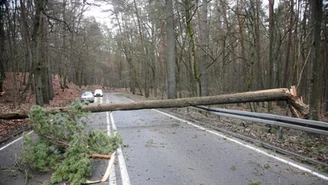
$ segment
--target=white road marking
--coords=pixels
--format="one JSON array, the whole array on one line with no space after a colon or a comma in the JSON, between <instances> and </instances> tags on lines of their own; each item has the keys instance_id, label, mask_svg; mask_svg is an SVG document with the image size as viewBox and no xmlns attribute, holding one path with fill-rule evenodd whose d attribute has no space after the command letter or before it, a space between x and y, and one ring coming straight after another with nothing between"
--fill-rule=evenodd
<instances>
[{"instance_id":1,"label":"white road marking","mask_svg":"<svg viewBox=\"0 0 328 185\"><path fill-rule=\"evenodd\" d=\"M118 147L117 152L119 165L122 181L122 185L131 185L130 180L127 169L125 160L123 154L121 146ZM113 115L111 112L110 114L111 125L113 129L114 134L115 133L117 132L117 131L113 116Z\"/></svg>"},{"instance_id":2,"label":"white road marking","mask_svg":"<svg viewBox=\"0 0 328 185\"><path fill-rule=\"evenodd\" d=\"M109 185L116 185L117 184L116 181L117 183L115 170L115 165L114 163L112 170L110 174L109 181Z\"/></svg>"},{"instance_id":3,"label":"white road marking","mask_svg":"<svg viewBox=\"0 0 328 185\"><path fill-rule=\"evenodd\" d=\"M18 138L4 146L0 148L0 151L10 146L20 140L23 139L23 136L22 136ZM25 135L29 135L34 132L32 131L29 132Z\"/></svg>"},{"instance_id":4,"label":"white road marking","mask_svg":"<svg viewBox=\"0 0 328 185\"><path fill-rule=\"evenodd\" d=\"M278 157L268 153L267 152L248 144L242 142L232 138L227 137L224 135L218 132L211 130L205 128L190 122L186 120L181 119L177 117L161 111L155 109L151 109L157 112L165 115L169 117L173 118L182 122L186 122L188 124L197 128L198 129L203 130L210 133L223 138L227 140L231 141L237 144L241 145L254 151L267 156L275 159L279 161L294 167L299 169L300 170L307 172L313 175L328 181L328 177L324 175L319 173L300 165L288 160Z\"/></svg>"},{"instance_id":5,"label":"white road marking","mask_svg":"<svg viewBox=\"0 0 328 185\"><path fill-rule=\"evenodd\" d=\"M118 150L117 148L117 153L119 165L121 177L122 179L122 185L131 185L130 180L127 169L121 146L119 146ZM117 134L117 130L113 116L113 115L111 112L110 114L107 112L107 126L109 134L112 132ZM116 185L117 183L117 181L115 171L115 166L114 164L113 172L110 176L109 183L111 185ZM110 120L109 122L109 118L110 116ZM108 100L107 103L109 103ZM108 117L108 113L109 115Z\"/></svg>"},{"instance_id":6,"label":"white road marking","mask_svg":"<svg viewBox=\"0 0 328 185\"><path fill-rule=\"evenodd\" d=\"M109 137L111 134L110 122L109 117L109 112L106 112L107 124L107 133Z\"/></svg>"},{"instance_id":7,"label":"white road marking","mask_svg":"<svg viewBox=\"0 0 328 185\"><path fill-rule=\"evenodd\" d=\"M117 182L115 168L115 164L113 164L109 178L109 185L117 185ZM110 136L112 132L111 129L111 125L109 113L110 112L106 112L107 124L107 134ZM106 99L108 99L108 97L106 94ZM110 165L110 162L107 164ZM107 100L106 103L108 103Z\"/></svg>"}]
</instances>

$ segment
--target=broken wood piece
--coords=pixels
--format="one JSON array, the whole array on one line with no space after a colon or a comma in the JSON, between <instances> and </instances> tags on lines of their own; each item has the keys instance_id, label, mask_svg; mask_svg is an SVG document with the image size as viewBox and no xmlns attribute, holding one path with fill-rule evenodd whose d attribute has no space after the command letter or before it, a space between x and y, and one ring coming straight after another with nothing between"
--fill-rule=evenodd
<instances>
[{"instance_id":1,"label":"broken wood piece","mask_svg":"<svg viewBox=\"0 0 328 185\"><path fill-rule=\"evenodd\" d=\"M297 91L295 86L291 86L290 93L292 96L289 97L288 102L293 106L290 106L291 111L293 115L299 118L307 118L309 114L309 109L308 105L306 105L303 101L302 97L298 97Z\"/></svg>"},{"instance_id":2,"label":"broken wood piece","mask_svg":"<svg viewBox=\"0 0 328 185\"><path fill-rule=\"evenodd\" d=\"M86 180L86 182L82 184L94 184L102 182L99 180L93 180L95 181L90 180Z\"/></svg>"},{"instance_id":3,"label":"broken wood piece","mask_svg":"<svg viewBox=\"0 0 328 185\"><path fill-rule=\"evenodd\" d=\"M101 178L103 179L95 180L85 180L87 181L83 184L92 184L104 182L107 180L110 174L114 164L116 151L114 152L110 155L107 156L110 156L110 160L105 173L103 177Z\"/></svg>"},{"instance_id":4,"label":"broken wood piece","mask_svg":"<svg viewBox=\"0 0 328 185\"><path fill-rule=\"evenodd\" d=\"M290 110L293 116L299 118L303 119L304 117L305 116L301 114L297 109L290 105L289 106Z\"/></svg>"},{"instance_id":5,"label":"broken wood piece","mask_svg":"<svg viewBox=\"0 0 328 185\"><path fill-rule=\"evenodd\" d=\"M112 170L114 164L116 151L115 152L111 154L111 158L108 165L105 173L102 179L101 178L101 182L105 182L108 178Z\"/></svg>"},{"instance_id":6,"label":"broken wood piece","mask_svg":"<svg viewBox=\"0 0 328 185\"><path fill-rule=\"evenodd\" d=\"M97 154L91 154L91 155L87 157L92 158L107 159L111 159L111 155Z\"/></svg>"}]
</instances>

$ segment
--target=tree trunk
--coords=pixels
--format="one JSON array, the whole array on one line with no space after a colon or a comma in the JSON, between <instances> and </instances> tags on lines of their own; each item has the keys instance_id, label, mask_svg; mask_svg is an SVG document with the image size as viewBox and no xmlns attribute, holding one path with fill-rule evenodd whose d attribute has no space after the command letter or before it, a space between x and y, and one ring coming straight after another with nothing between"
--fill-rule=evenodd
<instances>
[{"instance_id":1,"label":"tree trunk","mask_svg":"<svg viewBox=\"0 0 328 185\"><path fill-rule=\"evenodd\" d=\"M310 0L311 10L311 24L313 25L312 46L312 51L311 58L313 66L312 67L312 75L310 91L310 117L315 120L319 120L320 111L320 104L322 101L322 96L323 92L322 85L322 77L323 72L322 65L320 49L321 41L321 33L322 11L322 0Z\"/></svg>"},{"instance_id":2,"label":"tree trunk","mask_svg":"<svg viewBox=\"0 0 328 185\"><path fill-rule=\"evenodd\" d=\"M286 56L284 72L283 85L285 88L288 84L289 82L290 68L289 70L290 63L289 65L290 61L291 50L292 40L293 29L294 21L294 1L292 0L290 2L290 17L289 26L287 32L288 30L288 35L286 52Z\"/></svg>"},{"instance_id":3,"label":"tree trunk","mask_svg":"<svg viewBox=\"0 0 328 185\"><path fill-rule=\"evenodd\" d=\"M240 72L241 84L246 84L247 82L245 76L245 67L247 62L246 61L245 46L244 41L243 18L241 8L243 6L239 4L242 2L237 1L237 5L238 11L237 10L238 16L238 22L239 34L241 58L239 68L240 66ZM246 90L245 85L239 85L241 86L238 92L244 91ZM269 88L271 88L270 86Z\"/></svg>"},{"instance_id":4,"label":"tree trunk","mask_svg":"<svg viewBox=\"0 0 328 185\"><path fill-rule=\"evenodd\" d=\"M4 23L4 19L5 9L4 7L5 1L0 1L0 92L3 92L3 81L5 78L4 60L5 48L4 49L5 43L5 38Z\"/></svg>"},{"instance_id":5,"label":"tree trunk","mask_svg":"<svg viewBox=\"0 0 328 185\"><path fill-rule=\"evenodd\" d=\"M167 75L168 93L168 97L169 99L173 99L177 97L176 86L176 73L175 75L176 69L175 46L175 42L174 23L173 4L172 0L165 0L166 15L167 19L166 17L167 41Z\"/></svg>"},{"instance_id":6,"label":"tree trunk","mask_svg":"<svg viewBox=\"0 0 328 185\"><path fill-rule=\"evenodd\" d=\"M214 96L187 98L176 99L160 100L127 103L103 104L94 104L83 107L83 111L98 112L114 111L131 110L147 109L160 108L179 108L188 106L203 105L233 104L234 103L258 102L269 101L275 101L280 100L287 101L304 116L307 116L308 112L308 106L303 103L299 97L293 95L287 88L281 88L277 89L272 89L239 93ZM28 112L15 112L11 113L0 114L0 119L19 119L28 117ZM46 110L50 113L55 113L59 111L67 111L69 107L59 107L55 108L47 108Z\"/></svg>"},{"instance_id":7,"label":"tree trunk","mask_svg":"<svg viewBox=\"0 0 328 185\"><path fill-rule=\"evenodd\" d=\"M324 89L325 89L323 98L324 96L325 111L328 112L328 41L328 17L326 16L324 20L324 33L325 41L323 51L324 51L323 60L325 62L324 69L325 69L324 72L325 77L324 78Z\"/></svg>"},{"instance_id":8,"label":"tree trunk","mask_svg":"<svg viewBox=\"0 0 328 185\"><path fill-rule=\"evenodd\" d=\"M198 96L200 95L199 90L200 76L197 67L196 57L195 40L195 34L192 28L191 22L192 22L193 17L193 13L190 12L191 10L195 5L192 4L193 1L191 0L186 0L185 2L184 0L185 12L185 20L187 32L188 38L189 36L189 45L190 59L189 64L190 62L190 80L191 92L193 96Z\"/></svg>"},{"instance_id":9,"label":"tree trunk","mask_svg":"<svg viewBox=\"0 0 328 185\"><path fill-rule=\"evenodd\" d=\"M43 30L43 26L44 22L43 18L44 16L43 14L45 6L45 1L43 0L36 0L34 1L35 5L35 15L33 24L33 34L32 38L34 47L33 46L34 52L34 57L33 57L35 64L34 74L35 76L36 96L36 104L38 105L42 105L44 104L43 100L42 89L42 71L43 61L42 56L44 40L43 35L45 30Z\"/></svg>"},{"instance_id":10,"label":"tree trunk","mask_svg":"<svg viewBox=\"0 0 328 185\"><path fill-rule=\"evenodd\" d=\"M256 0L256 11L255 28L255 41L256 39L255 46L256 54L257 72L255 73L256 75L256 89L263 89L264 87L263 83L262 68L261 51L261 43L260 26L260 8L260 4L259 0Z\"/></svg>"},{"instance_id":11,"label":"tree trunk","mask_svg":"<svg viewBox=\"0 0 328 185\"><path fill-rule=\"evenodd\" d=\"M267 88L273 88L274 86L274 81L273 72L274 68L273 53L274 35L274 27L275 29L274 22L274 0L269 0L269 70L268 68L269 73L268 86ZM271 112L272 108L272 102L269 102L268 107L268 112Z\"/></svg>"},{"instance_id":12,"label":"tree trunk","mask_svg":"<svg viewBox=\"0 0 328 185\"><path fill-rule=\"evenodd\" d=\"M200 90L201 96L207 96L208 94L207 74L207 52L208 34L207 15L207 0L203 0L202 6L202 13L201 32L202 51L201 76L200 77L201 84L200 82L200 85L201 89Z\"/></svg>"}]
</instances>

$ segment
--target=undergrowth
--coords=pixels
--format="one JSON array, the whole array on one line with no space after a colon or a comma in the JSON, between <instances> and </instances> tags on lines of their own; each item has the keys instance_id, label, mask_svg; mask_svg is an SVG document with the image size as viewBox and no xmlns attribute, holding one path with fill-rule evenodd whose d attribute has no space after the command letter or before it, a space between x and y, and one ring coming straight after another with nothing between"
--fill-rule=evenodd
<instances>
[{"instance_id":1,"label":"undergrowth","mask_svg":"<svg viewBox=\"0 0 328 185\"><path fill-rule=\"evenodd\" d=\"M31 127L38 136L24 135L24 151L21 158L24 163L29 165L31 168L40 172L52 172L51 183L58 183L66 181L73 185L86 182L87 178L91 176L92 172L92 158L89 157L93 154L103 154L108 155L114 152L122 142L120 136L117 134L109 136L104 132L98 130L88 131L90 132L85 131L88 113L82 111L82 104L76 100L69 108L67 112L58 112L54 114L48 113L38 106L34 107L29 114Z\"/></svg>"}]
</instances>

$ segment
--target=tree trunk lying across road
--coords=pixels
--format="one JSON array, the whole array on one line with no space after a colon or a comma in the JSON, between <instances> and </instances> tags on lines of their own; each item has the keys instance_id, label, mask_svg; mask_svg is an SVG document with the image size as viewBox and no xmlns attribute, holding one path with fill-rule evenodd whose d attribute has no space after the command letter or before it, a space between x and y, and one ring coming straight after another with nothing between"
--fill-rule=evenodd
<instances>
[{"instance_id":1,"label":"tree trunk lying across road","mask_svg":"<svg viewBox=\"0 0 328 185\"><path fill-rule=\"evenodd\" d=\"M291 106L295 109L305 118L308 114L308 106L303 103L300 98L291 94L287 88L279 88L277 89L272 89L239 93L222 95L202 97L197 97L176 99L160 100L146 101L127 103L100 104L91 104L82 108L84 111L97 112L132 110L145 109L162 108L178 108L190 106L201 105L210 105L227 104L238 103L255 102L274 101L281 100L289 102ZM15 112L11 113L0 114L0 119L20 119L28 117L28 112ZM51 113L59 111L67 111L68 107L56 107L54 108L47 108L46 110Z\"/></svg>"}]
</instances>

